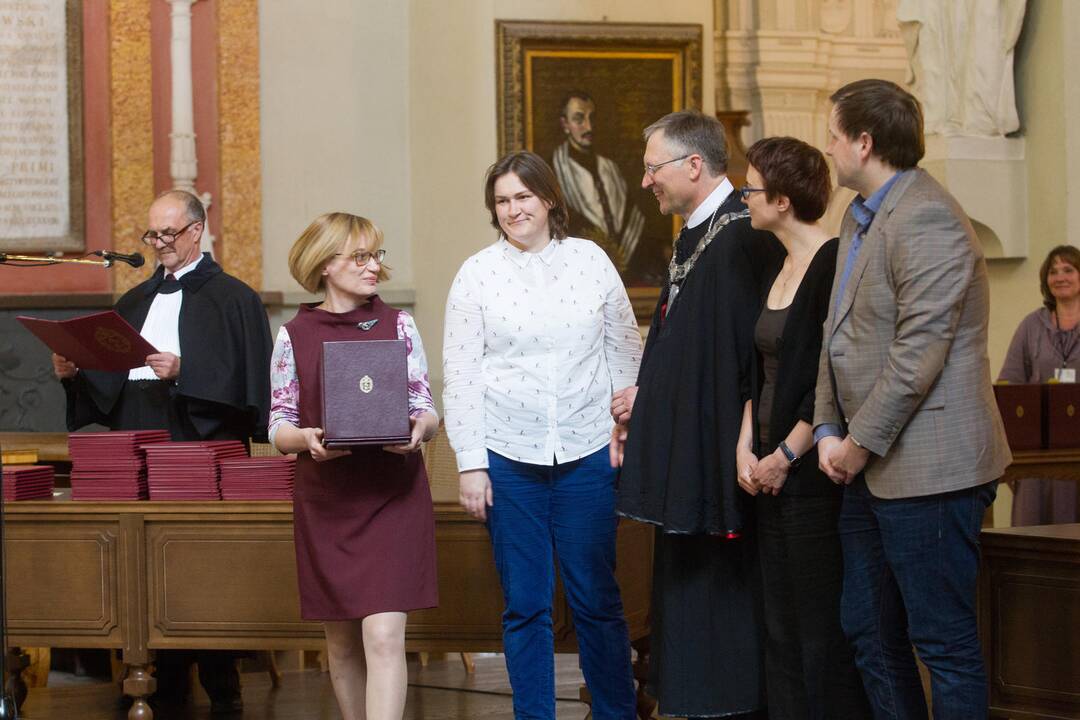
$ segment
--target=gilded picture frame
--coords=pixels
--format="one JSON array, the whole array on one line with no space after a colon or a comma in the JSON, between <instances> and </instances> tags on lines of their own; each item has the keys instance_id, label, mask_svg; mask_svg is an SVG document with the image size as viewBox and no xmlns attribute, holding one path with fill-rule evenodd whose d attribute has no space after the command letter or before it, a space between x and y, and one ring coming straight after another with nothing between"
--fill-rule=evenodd
<instances>
[{"instance_id":1,"label":"gilded picture frame","mask_svg":"<svg viewBox=\"0 0 1080 720\"><path fill-rule=\"evenodd\" d=\"M593 239L606 250L620 272L640 319L647 319L653 311L670 255L678 220L660 214L653 194L641 188L644 127L669 112L702 106L702 25L662 24L496 21L498 154L524 148L538 153L553 165L571 211L571 235Z\"/></svg>"}]
</instances>

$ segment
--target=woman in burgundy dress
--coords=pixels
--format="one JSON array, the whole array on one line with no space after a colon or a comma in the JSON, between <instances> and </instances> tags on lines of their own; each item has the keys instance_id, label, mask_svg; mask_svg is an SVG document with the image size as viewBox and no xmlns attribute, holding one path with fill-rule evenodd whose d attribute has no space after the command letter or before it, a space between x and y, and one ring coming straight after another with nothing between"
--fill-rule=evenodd
<instances>
[{"instance_id":1,"label":"woman in burgundy dress","mask_svg":"<svg viewBox=\"0 0 1080 720\"><path fill-rule=\"evenodd\" d=\"M332 213L317 217L294 244L289 255L290 273L307 291L326 295L321 303L302 305L297 315L279 331L271 367L272 398L270 439L281 452L298 453L294 506L295 541L302 617L324 622L332 684L344 719L399 720L404 711L407 682L404 646L407 611L437 606L433 505L419 446L435 434L438 422L430 392L424 353L414 322L407 313L385 305L376 294L378 281L387 279L381 231L369 220L345 213ZM393 446L330 450L322 444L320 353L323 341L403 339L408 347L410 443Z\"/></svg>"}]
</instances>

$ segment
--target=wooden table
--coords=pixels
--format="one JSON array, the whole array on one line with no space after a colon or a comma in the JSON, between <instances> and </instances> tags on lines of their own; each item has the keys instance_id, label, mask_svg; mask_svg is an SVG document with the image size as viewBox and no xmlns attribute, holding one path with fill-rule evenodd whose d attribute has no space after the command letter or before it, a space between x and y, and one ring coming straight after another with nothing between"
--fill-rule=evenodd
<instances>
[{"instance_id":1,"label":"wooden table","mask_svg":"<svg viewBox=\"0 0 1080 720\"><path fill-rule=\"evenodd\" d=\"M1018 720L1062 720L1080 717L1080 524L1072 524L984 530L981 535L982 564L979 582L979 624L990 682L991 717Z\"/></svg>"},{"instance_id":2,"label":"wooden table","mask_svg":"<svg viewBox=\"0 0 1080 720\"><path fill-rule=\"evenodd\" d=\"M12 645L119 649L129 669L123 690L137 699L129 718L152 718L144 699L155 687L147 668L155 650L170 648L233 649L323 649L322 626L300 620L290 502L137 502L91 503L60 500L7 503L7 591L9 640ZM410 614L405 645L409 651L500 651L502 597L485 528L454 504L435 503L440 607ZM652 557L652 527L623 520L618 535L618 574L632 640L647 637ZM577 652L566 598L559 587L553 618L557 652Z\"/></svg>"},{"instance_id":3,"label":"wooden table","mask_svg":"<svg viewBox=\"0 0 1080 720\"><path fill-rule=\"evenodd\" d=\"M1063 450L1047 450L1013 451L1013 462L1008 466L1002 479L1004 481L1016 480L1031 477L1068 480L1080 482L1080 449L1067 449Z\"/></svg>"},{"instance_id":4,"label":"wooden table","mask_svg":"<svg viewBox=\"0 0 1080 720\"><path fill-rule=\"evenodd\" d=\"M39 462L69 462L68 445L68 432L14 432L2 431L0 435L0 446L4 451L15 450L36 450Z\"/></svg>"}]
</instances>

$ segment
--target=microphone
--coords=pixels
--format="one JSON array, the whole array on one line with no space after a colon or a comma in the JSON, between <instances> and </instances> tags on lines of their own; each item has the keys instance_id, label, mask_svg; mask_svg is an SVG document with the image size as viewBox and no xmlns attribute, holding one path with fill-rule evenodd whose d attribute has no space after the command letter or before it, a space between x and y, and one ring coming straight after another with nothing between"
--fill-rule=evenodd
<instances>
[{"instance_id":1,"label":"microphone","mask_svg":"<svg viewBox=\"0 0 1080 720\"><path fill-rule=\"evenodd\" d=\"M103 258L107 260L119 261L128 264L134 268L142 267L145 263L145 258L139 253L125 254L104 250L100 250L92 252L92 254Z\"/></svg>"}]
</instances>

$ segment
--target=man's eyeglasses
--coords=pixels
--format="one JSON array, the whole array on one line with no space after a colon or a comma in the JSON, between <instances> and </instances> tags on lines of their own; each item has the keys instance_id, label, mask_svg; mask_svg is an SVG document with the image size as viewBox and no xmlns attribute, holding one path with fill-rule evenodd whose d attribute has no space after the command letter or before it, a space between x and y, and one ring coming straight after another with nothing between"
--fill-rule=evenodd
<instances>
[{"instance_id":1,"label":"man's eyeglasses","mask_svg":"<svg viewBox=\"0 0 1080 720\"><path fill-rule=\"evenodd\" d=\"M752 193L757 192L766 192L766 189L762 188L756 188L745 185L738 190L740 196L743 201L747 200Z\"/></svg>"},{"instance_id":2,"label":"man's eyeglasses","mask_svg":"<svg viewBox=\"0 0 1080 720\"><path fill-rule=\"evenodd\" d=\"M683 156L671 159L654 165L645 163L644 167L645 171L649 176L653 176L661 168L669 164L684 160L692 156L694 154L688 154Z\"/></svg>"},{"instance_id":3,"label":"man's eyeglasses","mask_svg":"<svg viewBox=\"0 0 1080 720\"><path fill-rule=\"evenodd\" d=\"M159 240L166 245L170 245L174 243L179 236L183 235L188 229L202 221L197 220L191 222L179 230L159 233L152 230L147 230L141 238L143 243L149 246L153 246L155 242Z\"/></svg>"},{"instance_id":4,"label":"man's eyeglasses","mask_svg":"<svg viewBox=\"0 0 1080 720\"><path fill-rule=\"evenodd\" d=\"M364 251L356 251L350 255L358 267L365 267L374 259L377 264L381 265L386 257L386 249L380 249L374 252ZM339 256L344 253L335 253L335 256Z\"/></svg>"}]
</instances>

